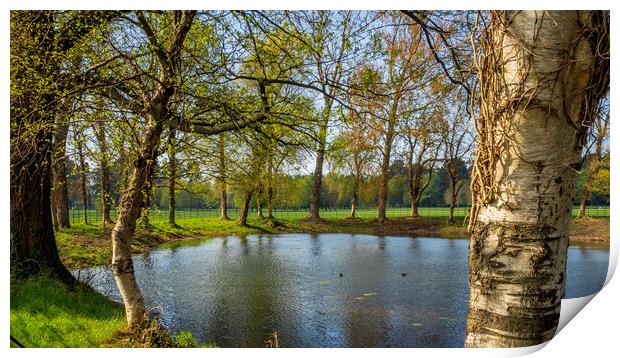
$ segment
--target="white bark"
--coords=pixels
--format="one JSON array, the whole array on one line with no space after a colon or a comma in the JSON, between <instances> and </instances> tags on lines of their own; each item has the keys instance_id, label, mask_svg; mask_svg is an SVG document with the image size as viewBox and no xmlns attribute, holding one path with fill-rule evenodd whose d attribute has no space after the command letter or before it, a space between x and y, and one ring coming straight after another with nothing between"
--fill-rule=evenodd
<instances>
[{"instance_id":1,"label":"white bark","mask_svg":"<svg viewBox=\"0 0 620 358\"><path fill-rule=\"evenodd\" d=\"M489 119L478 138L477 151L493 149L497 156L485 157L479 152L476 159L477 180L486 180L486 189L472 184L476 206L470 245L470 291L466 341L466 347L505 347L534 345L551 339L556 331L565 284L566 260L573 194L585 127L588 122L588 108L596 99L587 94L597 70L591 44L582 34L590 27L592 11L511 11L492 14L492 44L497 66L486 66L481 74L496 80L488 87L482 86L482 101L493 101L481 104L481 114Z\"/></svg>"}]
</instances>

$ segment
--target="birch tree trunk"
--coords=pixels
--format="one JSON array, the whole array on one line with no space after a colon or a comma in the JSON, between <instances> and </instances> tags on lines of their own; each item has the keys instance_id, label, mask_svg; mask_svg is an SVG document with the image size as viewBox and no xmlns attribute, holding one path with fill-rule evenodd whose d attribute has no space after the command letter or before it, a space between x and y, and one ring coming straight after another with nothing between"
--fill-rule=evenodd
<instances>
[{"instance_id":1,"label":"birch tree trunk","mask_svg":"<svg viewBox=\"0 0 620 358\"><path fill-rule=\"evenodd\" d=\"M122 194L118 209L118 217L117 222L112 231L112 269L116 283L124 302L129 329L140 329L146 318L146 310L143 298L136 281L131 254L131 239L136 227L136 223L143 205L145 184L151 185L158 154L158 149L164 121L169 114L169 101L175 95L177 83L178 60L184 40L193 22L196 11L175 12L175 31L170 43L164 47L161 43L143 12L137 11L136 17L139 24L154 49L160 68L156 87L152 94L142 93L143 114L146 121L146 126L139 145L137 157L133 164L133 170L127 186Z\"/></svg>"},{"instance_id":2,"label":"birch tree trunk","mask_svg":"<svg viewBox=\"0 0 620 358\"><path fill-rule=\"evenodd\" d=\"M155 122L151 120L142 143L127 187L124 191L118 207L118 218L111 235L113 256L112 261L112 268L116 282L124 302L128 325L131 329L140 327L145 318L146 311L143 298L135 279L131 251L131 238L136 228L136 223L140 215L144 198L143 187L153 174L155 161L157 157L157 150L163 126L161 122Z\"/></svg>"},{"instance_id":3,"label":"birch tree trunk","mask_svg":"<svg viewBox=\"0 0 620 358\"><path fill-rule=\"evenodd\" d=\"M556 331L566 280L566 260L573 194L587 127L592 120L592 111L609 87L609 13L596 11L509 11L492 13L490 26L483 47L485 54L482 64L478 62L480 77L480 114L476 122L478 134L476 157L472 176L472 200L470 254L469 301L465 347L510 347L534 345L550 340Z\"/></svg>"}]
</instances>

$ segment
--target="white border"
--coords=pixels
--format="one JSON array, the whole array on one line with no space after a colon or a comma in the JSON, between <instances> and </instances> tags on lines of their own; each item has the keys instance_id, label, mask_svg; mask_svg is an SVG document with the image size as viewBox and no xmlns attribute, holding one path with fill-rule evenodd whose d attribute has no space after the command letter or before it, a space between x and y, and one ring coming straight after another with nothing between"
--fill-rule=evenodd
<instances>
[{"instance_id":1,"label":"white border","mask_svg":"<svg viewBox=\"0 0 620 358\"><path fill-rule=\"evenodd\" d=\"M217 1L142 1L112 0L104 1L25 1L2 2L3 10L0 14L0 21L2 41L2 92L5 105L0 109L3 113L3 129L0 144L3 154L0 158L1 181L4 193L0 207L0 217L4 240L2 255L4 265L0 274L4 294L0 297L3 309L1 331L9 354L17 356L41 355L71 357L108 357L112 355L140 355L147 354L152 357L164 357L172 353L168 350L84 349L29 350L9 349L9 275L9 132L9 9L154 9L238 9L242 8L265 9L389 9L413 8L418 9L539 9L543 8L566 9L612 9L612 50L618 37L615 15L618 2L596 0L582 1L543 2L539 0L505 1L448 1L442 0L426 1L371 1L365 0L351 1L315 0L311 2L275 1L243 1L239 0ZM208 354L229 357L240 355L259 356L288 356L292 353L301 357L314 357L317 353L323 355L353 355L360 357L382 354L401 356L418 355L437 357L458 355L475 357L486 356L510 356L532 353L543 347L536 355L541 357L574 356L594 356L617 351L618 305L620 301L620 285L617 278L609 283L618 261L618 223L611 220L610 264L606 287L588 303L586 308L551 341L547 345L511 350L485 349L392 349L388 351L372 349L323 349L269 350L261 349L175 350L174 354L201 356ZM563 301L563 323L582 305L589 299L576 299ZM612 88L611 95L612 111L611 137L612 149L614 140L620 134L614 117L616 113L615 104L618 98ZM619 197L617 187L612 178L611 187L612 202L617 203ZM616 155L611 155L611 168L618 168L618 159ZM611 59L613 68L617 68L617 56ZM610 217L614 218L617 210L612 205ZM612 87L615 81L612 69Z\"/></svg>"}]
</instances>

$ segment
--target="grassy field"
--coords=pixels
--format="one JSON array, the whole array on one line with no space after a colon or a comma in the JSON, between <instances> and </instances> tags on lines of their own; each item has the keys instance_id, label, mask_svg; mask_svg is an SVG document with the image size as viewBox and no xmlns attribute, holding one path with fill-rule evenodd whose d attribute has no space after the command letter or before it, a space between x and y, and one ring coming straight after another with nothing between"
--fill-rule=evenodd
<instances>
[{"instance_id":1,"label":"grassy field","mask_svg":"<svg viewBox=\"0 0 620 358\"><path fill-rule=\"evenodd\" d=\"M176 219L209 218L218 218L220 214L218 209L176 209ZM305 218L308 214L308 209L278 209L274 211L274 216L279 219L284 219L297 220ZM447 219L449 214L449 208L445 207L423 207L419 209L419 215L425 218L442 219ZM329 210L323 209L320 214L323 219L344 219L350 216L350 209L341 209ZM601 218L608 218L611 210L607 207L588 207L585 214L590 217ZM149 216L149 220L154 223L161 222L167 222L168 218L168 209L152 209ZM388 208L386 212L386 216L391 219L400 219L409 216L410 212L410 208ZM377 208L366 208L357 211L357 217L364 219L372 219L377 217ZM70 209L70 218L71 224L83 222L84 209ZM101 213L96 210L92 209L87 211L89 223L95 224L101 222ZM455 217L463 219L469 211L469 207L460 207L455 209L454 213ZM239 214L239 209L229 209L229 215L232 219L236 219ZM572 213L575 218L579 211L579 207L574 207ZM112 218L115 219L116 213L112 210ZM256 215L255 210L249 215Z\"/></svg>"}]
</instances>

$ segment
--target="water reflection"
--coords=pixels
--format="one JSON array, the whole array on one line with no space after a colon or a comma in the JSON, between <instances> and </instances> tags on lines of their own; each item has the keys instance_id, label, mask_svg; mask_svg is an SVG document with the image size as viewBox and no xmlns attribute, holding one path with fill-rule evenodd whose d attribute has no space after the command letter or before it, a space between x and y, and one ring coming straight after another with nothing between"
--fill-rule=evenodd
<instances>
[{"instance_id":1,"label":"water reflection","mask_svg":"<svg viewBox=\"0 0 620 358\"><path fill-rule=\"evenodd\" d=\"M136 275L148 306L155 307L163 324L172 331L190 330L198 340L224 346L265 346L265 341L273 331L279 332L281 345L285 347L459 347L463 344L467 303L468 241L460 239L441 239L339 234L289 234L233 236L185 243L134 257ZM577 297L595 292L602 286L607 270L608 251L604 248L569 247L566 297ZM110 270L104 266L81 271L80 277L96 275L90 282L93 287L120 302L120 298Z\"/></svg>"}]
</instances>

